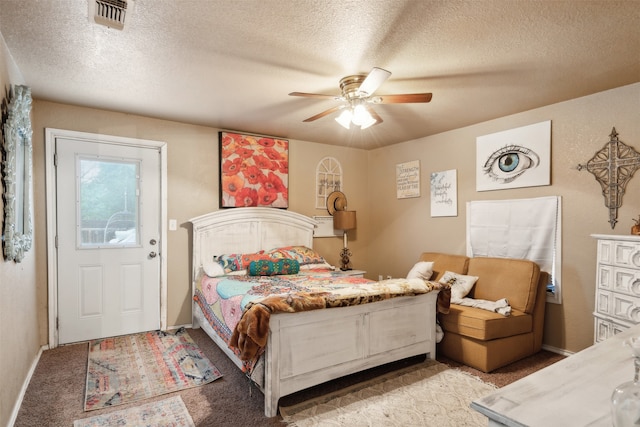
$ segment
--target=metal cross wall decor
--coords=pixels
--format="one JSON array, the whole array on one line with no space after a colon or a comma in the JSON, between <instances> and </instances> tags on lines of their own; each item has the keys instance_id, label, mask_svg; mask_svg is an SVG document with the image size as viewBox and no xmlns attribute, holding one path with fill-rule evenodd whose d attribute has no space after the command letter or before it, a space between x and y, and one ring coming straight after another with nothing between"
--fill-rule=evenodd
<instances>
[{"instance_id":1,"label":"metal cross wall decor","mask_svg":"<svg viewBox=\"0 0 640 427\"><path fill-rule=\"evenodd\" d=\"M593 174L598 182L601 186L603 195L605 199L605 206L609 208L609 220L612 230L617 222L617 210L622 204L622 198L624 194L626 186L636 170L640 169L640 154L634 148L627 145L618 139L618 134L614 126L610 135L610 141L591 158L585 165L581 164L578 165L578 170L585 169Z\"/></svg>"}]
</instances>

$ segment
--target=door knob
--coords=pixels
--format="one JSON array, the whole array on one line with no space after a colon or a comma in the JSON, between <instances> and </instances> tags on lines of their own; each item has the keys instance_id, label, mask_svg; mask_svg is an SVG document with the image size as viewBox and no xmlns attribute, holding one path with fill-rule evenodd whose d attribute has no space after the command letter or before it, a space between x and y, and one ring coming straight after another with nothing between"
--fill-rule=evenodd
<instances>
[{"instance_id":1,"label":"door knob","mask_svg":"<svg viewBox=\"0 0 640 427\"><path fill-rule=\"evenodd\" d=\"M151 258L155 258L157 256L156 252L153 252L153 251L149 253L149 257Z\"/></svg>"}]
</instances>

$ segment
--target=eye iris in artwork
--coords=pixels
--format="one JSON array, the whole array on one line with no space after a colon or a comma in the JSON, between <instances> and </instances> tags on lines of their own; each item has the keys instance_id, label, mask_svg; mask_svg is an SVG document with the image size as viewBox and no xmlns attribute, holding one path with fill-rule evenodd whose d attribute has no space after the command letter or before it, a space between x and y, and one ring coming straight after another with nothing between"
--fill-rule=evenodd
<instances>
[{"instance_id":1,"label":"eye iris in artwork","mask_svg":"<svg viewBox=\"0 0 640 427\"><path fill-rule=\"evenodd\" d=\"M519 155L516 153L510 153L503 156L499 159L499 168L504 172L510 172L517 168L519 163Z\"/></svg>"},{"instance_id":2,"label":"eye iris in artwork","mask_svg":"<svg viewBox=\"0 0 640 427\"><path fill-rule=\"evenodd\" d=\"M537 167L540 161L538 155L532 150L526 147L516 144L512 144L500 148L490 154L483 166L483 170L484 174L494 181L505 184L512 182L524 173L529 169Z\"/></svg>"}]
</instances>

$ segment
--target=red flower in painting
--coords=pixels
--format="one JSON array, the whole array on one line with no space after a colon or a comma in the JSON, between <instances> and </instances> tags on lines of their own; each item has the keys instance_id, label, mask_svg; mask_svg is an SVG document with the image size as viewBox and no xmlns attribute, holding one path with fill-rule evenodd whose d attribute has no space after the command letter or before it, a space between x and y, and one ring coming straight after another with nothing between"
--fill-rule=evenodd
<instances>
[{"instance_id":1,"label":"red flower in painting","mask_svg":"<svg viewBox=\"0 0 640 427\"><path fill-rule=\"evenodd\" d=\"M269 147L268 147L264 149L264 154L271 160L275 161L279 161L283 159L283 157L279 151L273 148Z\"/></svg>"},{"instance_id":2,"label":"red flower in painting","mask_svg":"<svg viewBox=\"0 0 640 427\"><path fill-rule=\"evenodd\" d=\"M222 146L225 147L231 145L236 142L236 139L234 137L238 135L225 133L222 138Z\"/></svg>"},{"instance_id":3,"label":"red flower in painting","mask_svg":"<svg viewBox=\"0 0 640 427\"><path fill-rule=\"evenodd\" d=\"M256 141L254 137L250 136L240 136L240 140L237 142L241 145L252 145L256 144Z\"/></svg>"},{"instance_id":4,"label":"red flower in painting","mask_svg":"<svg viewBox=\"0 0 640 427\"><path fill-rule=\"evenodd\" d=\"M258 205L258 192L254 189L245 187L235 195L235 207L253 207Z\"/></svg>"},{"instance_id":5,"label":"red flower in painting","mask_svg":"<svg viewBox=\"0 0 640 427\"><path fill-rule=\"evenodd\" d=\"M235 175L241 171L243 167L242 163L244 159L240 158L236 158L234 159L225 161L222 166L222 171L224 175Z\"/></svg>"},{"instance_id":6,"label":"red flower in painting","mask_svg":"<svg viewBox=\"0 0 640 427\"><path fill-rule=\"evenodd\" d=\"M244 188L244 180L237 175L232 175L228 176L222 176L222 184L223 192L235 197L237 193Z\"/></svg>"},{"instance_id":7,"label":"red flower in painting","mask_svg":"<svg viewBox=\"0 0 640 427\"><path fill-rule=\"evenodd\" d=\"M264 147L272 147L275 145L275 141L273 139L269 138L261 138L256 142L260 145Z\"/></svg>"},{"instance_id":8,"label":"red flower in painting","mask_svg":"<svg viewBox=\"0 0 640 427\"><path fill-rule=\"evenodd\" d=\"M259 155L255 155L252 159L257 167L262 170L274 170L275 168L273 162L266 157L267 156Z\"/></svg>"},{"instance_id":9,"label":"red flower in painting","mask_svg":"<svg viewBox=\"0 0 640 427\"><path fill-rule=\"evenodd\" d=\"M274 192L270 192L265 190L264 188L260 188L257 193L258 195L258 206L267 206L271 205L276 201L278 194Z\"/></svg>"},{"instance_id":10,"label":"red flower in painting","mask_svg":"<svg viewBox=\"0 0 640 427\"><path fill-rule=\"evenodd\" d=\"M280 177L275 174L271 172L268 175L263 177L261 181L262 186L261 188L268 192L273 193L281 193L287 190L283 183Z\"/></svg>"},{"instance_id":11,"label":"red flower in painting","mask_svg":"<svg viewBox=\"0 0 640 427\"><path fill-rule=\"evenodd\" d=\"M288 174L288 162L278 162L278 172L284 174Z\"/></svg>"},{"instance_id":12,"label":"red flower in painting","mask_svg":"<svg viewBox=\"0 0 640 427\"><path fill-rule=\"evenodd\" d=\"M243 159L247 159L251 157L253 154L255 150L250 149L245 147L239 147L233 152Z\"/></svg>"},{"instance_id":13,"label":"red flower in painting","mask_svg":"<svg viewBox=\"0 0 640 427\"><path fill-rule=\"evenodd\" d=\"M261 182L261 180L264 176L263 172L257 167L252 165L253 166L247 166L246 170L244 170L243 174L248 182L251 184L257 184Z\"/></svg>"}]
</instances>

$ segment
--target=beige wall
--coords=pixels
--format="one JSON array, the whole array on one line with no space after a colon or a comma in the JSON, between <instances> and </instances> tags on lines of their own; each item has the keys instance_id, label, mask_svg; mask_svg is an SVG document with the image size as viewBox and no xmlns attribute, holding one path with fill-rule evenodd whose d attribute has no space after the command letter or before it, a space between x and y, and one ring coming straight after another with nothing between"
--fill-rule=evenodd
<instances>
[{"instance_id":1,"label":"beige wall","mask_svg":"<svg viewBox=\"0 0 640 427\"><path fill-rule=\"evenodd\" d=\"M36 100L33 107L34 121L34 166L36 221L39 245L37 250L44 260L46 255L45 238L44 136L46 128L53 128L162 141L167 142L168 207L168 218L178 220L178 231L168 231L168 305L167 322L169 326L191 324L190 258L189 219L217 209L218 203L218 129L180 123ZM316 164L325 156L333 156L341 162L344 170L344 191L349 195L349 208L354 209L365 206L366 180L360 178L366 171L366 153L358 149L337 147L302 141L290 140L289 156L290 209L308 215L327 215L326 209L315 209L314 189ZM40 337L42 345L47 342L47 297L46 264L38 263L38 272L38 307L41 314ZM341 238L318 239L317 247L325 253L329 261L336 263L342 242ZM359 262L364 251L358 252L359 242L355 239L352 246L358 255L354 256L354 262ZM358 217L362 224L367 224L367 217L363 214Z\"/></svg>"},{"instance_id":2,"label":"beige wall","mask_svg":"<svg viewBox=\"0 0 640 427\"><path fill-rule=\"evenodd\" d=\"M20 263L6 261L0 256L0 364L3 368L3 378L0 387L0 425L7 425L24 382L40 348L38 329L39 311L35 305L37 292L36 279L36 265L44 260L37 257L34 250L30 250ZM7 96L12 85L24 84L24 79L7 49L4 40L0 34L0 82L2 105L2 111L5 112ZM0 198L0 216L4 217L4 200ZM3 183L0 179L0 193L4 193Z\"/></svg>"},{"instance_id":3,"label":"beige wall","mask_svg":"<svg viewBox=\"0 0 640 427\"><path fill-rule=\"evenodd\" d=\"M600 187L590 172L577 170L577 164L585 163L608 142L611 130L615 125L620 140L640 151L640 83L514 115L368 152L368 193L366 209L371 213L368 228L358 228L367 238L367 256L365 266L371 278L380 274L398 276L405 274L422 251L441 251L465 255L466 203L474 200L497 199L513 199L557 195L562 196L562 273L563 301L561 305L547 304L544 345L577 352L593 343L593 323L596 243L589 234L629 234L634 221L640 214L640 171L628 184L618 216L619 222L612 231ZM479 192L475 192L475 137L547 120L552 120L552 177L550 186ZM429 173L457 169L458 191L458 217L430 218ZM395 164L418 159L421 165L421 198L395 199Z\"/></svg>"}]
</instances>

